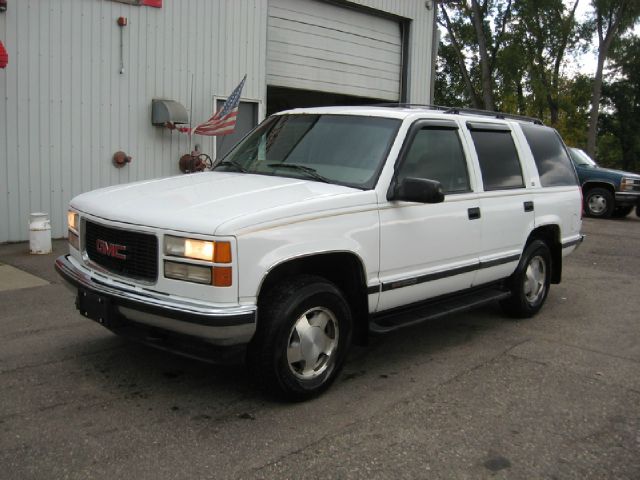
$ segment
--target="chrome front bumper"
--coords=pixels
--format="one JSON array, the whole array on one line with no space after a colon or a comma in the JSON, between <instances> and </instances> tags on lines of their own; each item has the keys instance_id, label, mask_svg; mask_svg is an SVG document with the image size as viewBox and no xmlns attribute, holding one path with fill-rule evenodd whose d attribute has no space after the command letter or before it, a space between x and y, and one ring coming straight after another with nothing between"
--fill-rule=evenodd
<instances>
[{"instance_id":1,"label":"chrome front bumper","mask_svg":"<svg viewBox=\"0 0 640 480\"><path fill-rule=\"evenodd\" d=\"M155 332L175 333L181 336L192 337L216 346L230 346L247 344L255 332L256 327L257 307L238 305L228 307L195 302L188 299L174 297L147 290L136 289L120 283L111 281L105 277L104 281L85 268L69 255L64 255L56 259L55 268L59 275L80 295L96 295L99 302L108 302L115 321L103 325L118 333L120 327L130 328L136 324L143 325ZM81 302L77 301L77 306L85 316L91 316L80 308ZM103 318L94 318L101 324Z\"/></svg>"},{"instance_id":2,"label":"chrome front bumper","mask_svg":"<svg viewBox=\"0 0 640 480\"><path fill-rule=\"evenodd\" d=\"M615 196L616 204L621 205L634 206L640 204L640 192L634 191L629 192L616 192Z\"/></svg>"}]
</instances>

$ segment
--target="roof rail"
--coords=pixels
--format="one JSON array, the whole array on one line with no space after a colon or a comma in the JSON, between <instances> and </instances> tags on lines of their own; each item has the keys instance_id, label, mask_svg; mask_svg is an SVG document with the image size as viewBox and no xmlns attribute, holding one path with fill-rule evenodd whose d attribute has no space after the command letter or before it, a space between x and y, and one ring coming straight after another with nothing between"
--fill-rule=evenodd
<instances>
[{"instance_id":1,"label":"roof rail","mask_svg":"<svg viewBox=\"0 0 640 480\"><path fill-rule=\"evenodd\" d=\"M378 103L371 106L398 108L417 108L441 111L448 114L464 114L484 116L500 119L507 119L533 123L539 125L543 125L543 122L538 118L501 112L461 107L446 107L437 105L427 104L399 103Z\"/></svg>"},{"instance_id":2,"label":"roof rail","mask_svg":"<svg viewBox=\"0 0 640 480\"><path fill-rule=\"evenodd\" d=\"M491 117L499 119L506 119L530 122L539 125L543 125L543 122L538 118L500 112L486 110L458 107L452 107L444 111L444 113L455 114L461 114L459 113Z\"/></svg>"},{"instance_id":3,"label":"roof rail","mask_svg":"<svg viewBox=\"0 0 640 480\"><path fill-rule=\"evenodd\" d=\"M401 108L416 108L443 111L443 112L449 109L450 107L441 106L429 104L425 104L405 103L391 102L393 103L379 103L371 105L372 106L380 107Z\"/></svg>"}]
</instances>

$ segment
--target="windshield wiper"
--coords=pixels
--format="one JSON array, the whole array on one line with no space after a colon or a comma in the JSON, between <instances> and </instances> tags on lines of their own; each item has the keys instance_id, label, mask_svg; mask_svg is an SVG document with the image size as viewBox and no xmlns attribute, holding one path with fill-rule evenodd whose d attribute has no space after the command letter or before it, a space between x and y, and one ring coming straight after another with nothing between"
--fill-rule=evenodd
<instances>
[{"instance_id":1,"label":"windshield wiper","mask_svg":"<svg viewBox=\"0 0 640 480\"><path fill-rule=\"evenodd\" d=\"M218 167L219 166L231 166L235 168L239 171L243 173L247 173L248 171L238 162L234 160L230 160L226 159L221 161L215 165L214 169Z\"/></svg>"},{"instance_id":2,"label":"windshield wiper","mask_svg":"<svg viewBox=\"0 0 640 480\"><path fill-rule=\"evenodd\" d=\"M330 180L318 173L314 168L303 165L288 163L271 163L267 165L268 167L277 168L293 169L307 174L308 176L320 181L327 183L331 183Z\"/></svg>"}]
</instances>

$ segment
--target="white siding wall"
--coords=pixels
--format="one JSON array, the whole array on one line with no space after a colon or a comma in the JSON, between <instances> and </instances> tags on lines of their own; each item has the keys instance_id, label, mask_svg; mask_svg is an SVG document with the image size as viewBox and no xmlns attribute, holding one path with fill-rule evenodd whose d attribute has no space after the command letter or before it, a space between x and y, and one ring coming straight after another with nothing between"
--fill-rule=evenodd
<instances>
[{"instance_id":1,"label":"white siding wall","mask_svg":"<svg viewBox=\"0 0 640 480\"><path fill-rule=\"evenodd\" d=\"M192 73L195 77L193 118L195 122L207 119L213 111L213 95L226 97L247 73L243 97L261 100L261 116L264 107L267 0L165 0L162 9L132 6L105 0L20 0L9 2L8 10L0 15L0 38L9 51L9 66L0 72L0 242L28 239L29 212L44 211L51 215L54 238L65 235L66 208L69 200L78 193L104 186L180 173L177 166L179 156L189 151L186 135L150 125L151 98L167 98L179 101L188 109ZM125 75L120 75L119 28L116 23L118 16L127 16L129 23L124 29ZM112 153L121 149L133 157L133 162L120 170L111 165ZM193 137L210 154L212 149L211 138Z\"/></svg>"},{"instance_id":2,"label":"white siding wall","mask_svg":"<svg viewBox=\"0 0 640 480\"><path fill-rule=\"evenodd\" d=\"M195 75L193 121L205 120L213 111L213 96L226 97L246 72L248 76L242 97L260 100L260 118L264 113L266 82L266 54L267 0L164 0L162 9L132 6L105 0L13 0L0 16L0 37L9 52L9 66L0 72L0 242L28 239L28 217L30 212L45 211L51 215L54 238L64 236L67 204L74 195L99 187L180 173L177 166L179 156L188 152L187 136L150 125L151 98L173 98L189 108L191 76ZM356 3L412 19L409 100L418 103L429 102L433 10L426 10L424 0L351 0ZM115 24L118 16L127 16L129 24L124 30L125 75L119 75L119 27ZM119 170L111 165L112 153L122 149L134 158L132 163ZM212 140L196 137L205 152L212 153Z\"/></svg>"}]
</instances>

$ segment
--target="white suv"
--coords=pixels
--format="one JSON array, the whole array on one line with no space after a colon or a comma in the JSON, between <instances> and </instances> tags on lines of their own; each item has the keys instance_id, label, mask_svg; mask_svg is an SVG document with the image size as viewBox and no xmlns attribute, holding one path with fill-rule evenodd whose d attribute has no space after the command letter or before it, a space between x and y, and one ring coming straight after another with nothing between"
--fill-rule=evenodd
<instances>
[{"instance_id":1,"label":"white suv","mask_svg":"<svg viewBox=\"0 0 640 480\"><path fill-rule=\"evenodd\" d=\"M290 399L306 399L326 389L342 367L351 342L365 343L369 332L384 332L496 300L508 314L521 317L533 316L545 302L550 284L561 280L562 259L581 243L581 193L567 150L556 131L535 120L485 112L404 107L337 107L292 110L274 115L257 127L209 172L146 181L89 192L72 199L69 214L69 254L56 259L56 268L78 293L76 304L81 313L120 334L163 348L200 358L225 360L244 354L259 384Z\"/></svg>"}]
</instances>

